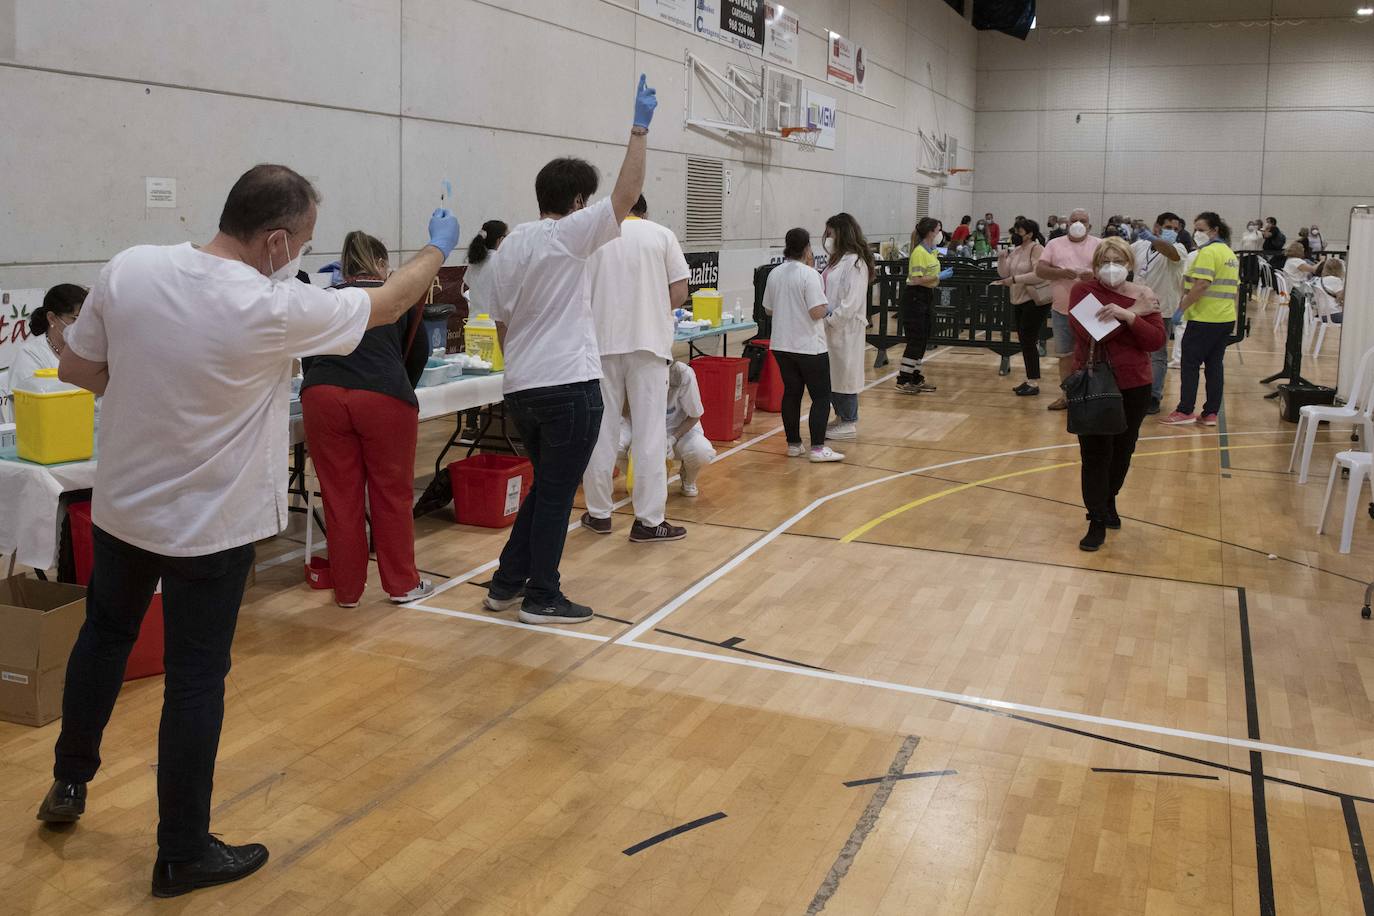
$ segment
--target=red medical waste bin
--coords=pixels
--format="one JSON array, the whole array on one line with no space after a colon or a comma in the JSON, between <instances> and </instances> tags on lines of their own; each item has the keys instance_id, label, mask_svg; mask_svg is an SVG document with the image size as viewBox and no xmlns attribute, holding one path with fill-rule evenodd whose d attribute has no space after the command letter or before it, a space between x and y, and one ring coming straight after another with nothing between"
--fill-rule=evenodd
<instances>
[{"instance_id":1,"label":"red medical waste bin","mask_svg":"<svg viewBox=\"0 0 1374 916\"><path fill-rule=\"evenodd\" d=\"M779 368L771 350L769 339L750 340L750 344L760 346L768 350L758 382L758 393L756 409L774 413L780 412L783 393L783 386Z\"/></svg>"},{"instance_id":2,"label":"red medical waste bin","mask_svg":"<svg viewBox=\"0 0 1374 916\"><path fill-rule=\"evenodd\" d=\"M696 375L705 413L701 420L704 433L709 440L717 442L730 442L742 436L746 406L745 386L747 382L749 360L742 358L703 356L693 360L690 364Z\"/></svg>"},{"instance_id":3,"label":"red medical waste bin","mask_svg":"<svg viewBox=\"0 0 1374 916\"><path fill-rule=\"evenodd\" d=\"M454 499L455 520L461 524L492 528L504 528L513 524L523 501L530 491L533 479L532 464L526 459L515 456L478 454L449 464L449 473Z\"/></svg>"}]
</instances>

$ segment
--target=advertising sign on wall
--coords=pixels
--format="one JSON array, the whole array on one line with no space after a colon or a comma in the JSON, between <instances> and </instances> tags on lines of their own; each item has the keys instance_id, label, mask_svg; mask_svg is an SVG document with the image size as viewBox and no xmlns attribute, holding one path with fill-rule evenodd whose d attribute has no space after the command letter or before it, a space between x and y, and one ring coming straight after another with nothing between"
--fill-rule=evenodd
<instances>
[{"instance_id":1,"label":"advertising sign on wall","mask_svg":"<svg viewBox=\"0 0 1374 916\"><path fill-rule=\"evenodd\" d=\"M41 306L46 290L39 288L0 291L0 371L8 370L24 344L29 339L28 320L33 311Z\"/></svg>"},{"instance_id":2,"label":"advertising sign on wall","mask_svg":"<svg viewBox=\"0 0 1374 916\"><path fill-rule=\"evenodd\" d=\"M837 101L833 98L810 89L803 89L803 101L806 108L808 126L818 126L821 131L817 144L818 148L832 150L836 148Z\"/></svg>"},{"instance_id":3,"label":"advertising sign on wall","mask_svg":"<svg viewBox=\"0 0 1374 916\"><path fill-rule=\"evenodd\" d=\"M865 81L867 65L865 49L836 32L829 32L829 49L827 65L827 81L865 95Z\"/></svg>"},{"instance_id":4,"label":"advertising sign on wall","mask_svg":"<svg viewBox=\"0 0 1374 916\"><path fill-rule=\"evenodd\" d=\"M797 67L800 26L799 18L780 5L766 0L638 0L639 12L654 19L736 48L755 56L767 56L776 62L792 67Z\"/></svg>"},{"instance_id":5,"label":"advertising sign on wall","mask_svg":"<svg viewBox=\"0 0 1374 916\"><path fill-rule=\"evenodd\" d=\"M769 60L795 69L798 65L798 54L800 30L800 23L798 17L778 3L765 2L765 25L764 56Z\"/></svg>"},{"instance_id":6,"label":"advertising sign on wall","mask_svg":"<svg viewBox=\"0 0 1374 916\"><path fill-rule=\"evenodd\" d=\"M641 13L686 30L695 31L695 24L697 0L639 0L639 9Z\"/></svg>"},{"instance_id":7,"label":"advertising sign on wall","mask_svg":"<svg viewBox=\"0 0 1374 916\"><path fill-rule=\"evenodd\" d=\"M765 8L764 0L720 0L720 30L725 37L735 39L742 47L746 46L755 53L762 53L765 33Z\"/></svg>"},{"instance_id":8,"label":"advertising sign on wall","mask_svg":"<svg viewBox=\"0 0 1374 916\"><path fill-rule=\"evenodd\" d=\"M693 293L703 288L718 288L720 256L719 251L705 251L703 252L686 252L685 257L690 270L689 283L689 293Z\"/></svg>"}]
</instances>

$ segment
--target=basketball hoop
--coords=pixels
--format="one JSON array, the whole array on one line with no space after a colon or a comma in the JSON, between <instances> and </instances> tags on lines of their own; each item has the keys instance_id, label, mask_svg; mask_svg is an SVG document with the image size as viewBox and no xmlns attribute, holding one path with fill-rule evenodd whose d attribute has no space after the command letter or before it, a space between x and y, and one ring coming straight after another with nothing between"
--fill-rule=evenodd
<instances>
[{"instance_id":1,"label":"basketball hoop","mask_svg":"<svg viewBox=\"0 0 1374 916\"><path fill-rule=\"evenodd\" d=\"M781 132L782 139L794 139L802 152L814 152L817 148L821 133L819 128L799 126L795 127L782 127Z\"/></svg>"},{"instance_id":2,"label":"basketball hoop","mask_svg":"<svg viewBox=\"0 0 1374 916\"><path fill-rule=\"evenodd\" d=\"M963 173L971 173L975 171L973 168L951 168L947 170L949 175L953 175Z\"/></svg>"}]
</instances>

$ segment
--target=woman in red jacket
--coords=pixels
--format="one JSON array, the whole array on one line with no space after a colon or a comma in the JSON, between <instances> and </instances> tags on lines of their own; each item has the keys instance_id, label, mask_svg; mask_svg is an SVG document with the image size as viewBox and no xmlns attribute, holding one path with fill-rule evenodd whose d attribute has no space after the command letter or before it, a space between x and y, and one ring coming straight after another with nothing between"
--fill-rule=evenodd
<instances>
[{"instance_id":1,"label":"woman in red jacket","mask_svg":"<svg viewBox=\"0 0 1374 916\"><path fill-rule=\"evenodd\" d=\"M1083 551L1097 551L1105 541L1107 528L1120 528L1121 521L1116 508L1116 496L1124 484L1141 425L1150 402L1153 377L1150 355L1165 344L1166 334L1157 299L1148 287L1125 280L1134 267L1132 251L1122 238L1104 238L1091 259L1095 279L1078 283L1070 290L1070 310L1090 294L1104 304L1096 316L1101 320L1116 320L1121 324L1094 345L1093 338L1075 317L1069 320L1075 337L1074 370L1084 368L1093 350L1095 361L1108 363L1122 395L1127 429L1115 435L1080 435L1082 497L1089 522L1088 532L1078 543Z\"/></svg>"}]
</instances>

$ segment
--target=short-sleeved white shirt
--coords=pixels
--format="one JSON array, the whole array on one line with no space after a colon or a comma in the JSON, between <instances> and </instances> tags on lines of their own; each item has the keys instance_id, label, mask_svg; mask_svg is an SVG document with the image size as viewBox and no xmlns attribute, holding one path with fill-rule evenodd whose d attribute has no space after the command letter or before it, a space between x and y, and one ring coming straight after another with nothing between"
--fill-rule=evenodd
<instances>
[{"instance_id":1,"label":"short-sleeved white shirt","mask_svg":"<svg viewBox=\"0 0 1374 916\"><path fill-rule=\"evenodd\" d=\"M1141 240L1132 244L1135 267L1135 280L1153 291L1159 301L1163 317L1168 318L1174 315L1181 300L1185 261L1187 253L1183 245L1174 241L1173 245L1179 258L1172 261L1155 249L1151 241Z\"/></svg>"},{"instance_id":2,"label":"short-sleeved white shirt","mask_svg":"<svg viewBox=\"0 0 1374 916\"><path fill-rule=\"evenodd\" d=\"M30 336L15 357L9 370L9 378L8 383L11 389L32 379L37 370L58 368L60 358L53 350L45 333Z\"/></svg>"},{"instance_id":3,"label":"short-sleeved white shirt","mask_svg":"<svg viewBox=\"0 0 1374 916\"><path fill-rule=\"evenodd\" d=\"M66 344L79 358L108 364L109 381L103 402L92 511L94 524L127 543L165 556L202 556L276 535L286 524L291 359L314 354L348 354L358 345L370 318L370 298L363 289L323 290L293 279L275 283L245 263L204 253L188 243L175 246L138 246L118 254L103 269L76 323L65 334Z\"/></svg>"},{"instance_id":4,"label":"short-sleeved white shirt","mask_svg":"<svg viewBox=\"0 0 1374 916\"><path fill-rule=\"evenodd\" d=\"M604 245L619 236L621 229L609 197L557 220L548 218L519 225L505 238L473 285L473 300L482 303L493 319L506 324L504 393L600 379L601 371L595 324L591 309L588 258Z\"/></svg>"},{"instance_id":5,"label":"short-sleeved white shirt","mask_svg":"<svg viewBox=\"0 0 1374 916\"><path fill-rule=\"evenodd\" d=\"M674 326L668 292L669 284L690 278L690 270L677 239L666 227L642 218L630 217L622 223L619 238L605 245L590 260L592 303L599 349L601 356L646 351L671 361Z\"/></svg>"},{"instance_id":6,"label":"short-sleeved white shirt","mask_svg":"<svg viewBox=\"0 0 1374 916\"><path fill-rule=\"evenodd\" d=\"M772 315L771 350L802 354L817 354L829 352L822 319L812 319L808 310L818 305L829 305L820 274L800 260L787 259L768 274L763 303L765 311Z\"/></svg>"},{"instance_id":7,"label":"short-sleeved white shirt","mask_svg":"<svg viewBox=\"0 0 1374 916\"><path fill-rule=\"evenodd\" d=\"M666 431L672 435L687 418L701 418L705 413L695 372L689 368L681 375L683 382L678 385L670 385L668 393L666 416Z\"/></svg>"}]
</instances>

